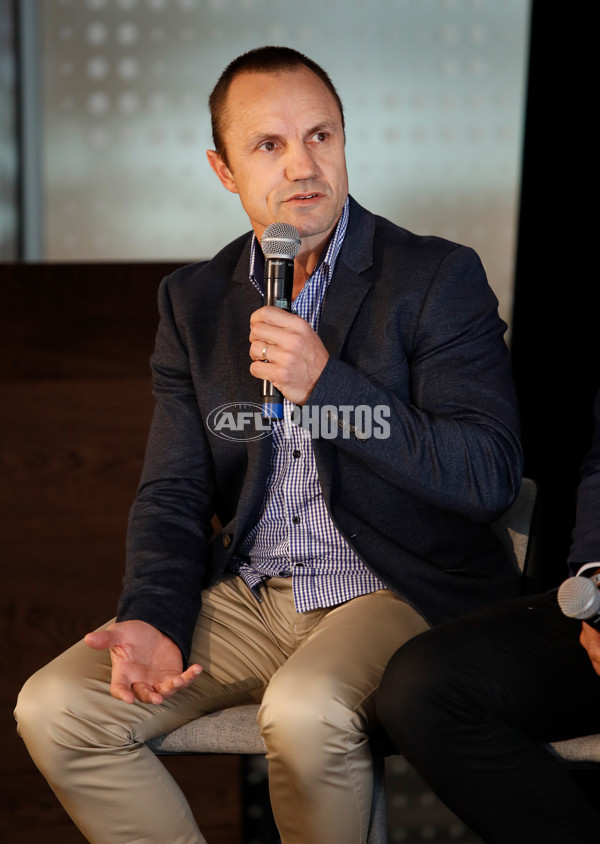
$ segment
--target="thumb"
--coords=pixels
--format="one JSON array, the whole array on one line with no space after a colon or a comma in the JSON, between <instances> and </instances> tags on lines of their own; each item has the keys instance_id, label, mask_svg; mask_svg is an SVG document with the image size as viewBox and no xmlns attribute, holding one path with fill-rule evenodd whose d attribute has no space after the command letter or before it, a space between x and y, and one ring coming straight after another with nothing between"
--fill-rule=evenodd
<instances>
[{"instance_id":1,"label":"thumb","mask_svg":"<svg viewBox=\"0 0 600 844\"><path fill-rule=\"evenodd\" d=\"M116 644L115 635L108 631L96 631L87 634L84 638L85 644L91 648L101 650L109 648Z\"/></svg>"}]
</instances>

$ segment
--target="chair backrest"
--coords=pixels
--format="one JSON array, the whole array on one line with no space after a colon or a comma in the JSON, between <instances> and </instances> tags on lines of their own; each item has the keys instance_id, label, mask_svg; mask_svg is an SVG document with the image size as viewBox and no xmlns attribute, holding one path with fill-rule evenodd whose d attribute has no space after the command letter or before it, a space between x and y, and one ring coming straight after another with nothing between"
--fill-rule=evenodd
<instances>
[{"instance_id":1,"label":"chair backrest","mask_svg":"<svg viewBox=\"0 0 600 844\"><path fill-rule=\"evenodd\" d=\"M520 571L524 573L527 567L527 562L530 550L530 537L532 520L537 493L537 484L529 478L523 478L521 488L517 497L509 509L497 521L492 524L492 530L499 538L507 556Z\"/></svg>"}]
</instances>

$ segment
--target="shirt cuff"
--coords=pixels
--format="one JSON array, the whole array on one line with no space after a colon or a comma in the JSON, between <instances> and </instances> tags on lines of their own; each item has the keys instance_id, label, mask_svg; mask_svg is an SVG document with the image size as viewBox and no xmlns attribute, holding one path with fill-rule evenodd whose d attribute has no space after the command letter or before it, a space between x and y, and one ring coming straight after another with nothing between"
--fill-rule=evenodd
<instances>
[{"instance_id":1,"label":"shirt cuff","mask_svg":"<svg viewBox=\"0 0 600 844\"><path fill-rule=\"evenodd\" d=\"M586 576L590 576L592 570L598 570L598 576L600 580L600 562L588 562L580 567L577 572L575 576L582 576L584 572L588 571L590 573Z\"/></svg>"}]
</instances>

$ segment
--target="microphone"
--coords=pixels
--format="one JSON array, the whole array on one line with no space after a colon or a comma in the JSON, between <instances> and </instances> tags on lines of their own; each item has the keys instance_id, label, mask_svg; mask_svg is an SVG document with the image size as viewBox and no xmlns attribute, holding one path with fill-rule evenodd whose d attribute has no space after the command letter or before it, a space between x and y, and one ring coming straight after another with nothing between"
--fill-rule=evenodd
<instances>
[{"instance_id":1,"label":"microphone","mask_svg":"<svg viewBox=\"0 0 600 844\"><path fill-rule=\"evenodd\" d=\"M596 584L590 579L580 576L575 576L569 578L561 584L557 595L558 603L563 613L568 617L584 621L600 631L600 592Z\"/></svg>"},{"instance_id":2,"label":"microphone","mask_svg":"<svg viewBox=\"0 0 600 844\"><path fill-rule=\"evenodd\" d=\"M291 311L293 289L294 259L299 250L301 243L300 234L294 226L284 223L273 223L265 229L261 242L261 246L265 257L264 276L264 304ZM261 396L263 417L280 420L283 416L283 395L267 380L262 380L260 397Z\"/></svg>"}]
</instances>

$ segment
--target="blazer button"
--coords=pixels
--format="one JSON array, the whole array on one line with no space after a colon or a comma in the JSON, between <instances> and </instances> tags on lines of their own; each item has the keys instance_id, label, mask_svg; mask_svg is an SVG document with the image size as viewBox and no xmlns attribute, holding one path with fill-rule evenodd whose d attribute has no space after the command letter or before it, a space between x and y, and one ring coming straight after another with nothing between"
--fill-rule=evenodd
<instances>
[{"instance_id":1,"label":"blazer button","mask_svg":"<svg viewBox=\"0 0 600 844\"><path fill-rule=\"evenodd\" d=\"M225 548L229 548L231 546L233 539L233 535L228 533L223 535L223 544Z\"/></svg>"}]
</instances>

